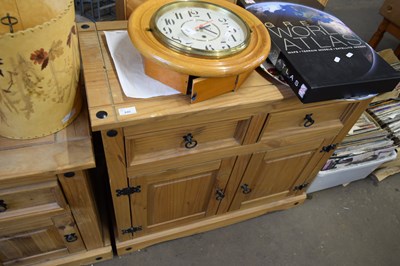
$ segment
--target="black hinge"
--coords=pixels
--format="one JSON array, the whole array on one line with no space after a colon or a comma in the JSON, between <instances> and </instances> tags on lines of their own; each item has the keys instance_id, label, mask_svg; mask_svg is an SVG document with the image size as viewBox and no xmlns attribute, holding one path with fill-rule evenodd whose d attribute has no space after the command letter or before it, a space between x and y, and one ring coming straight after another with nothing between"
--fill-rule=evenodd
<instances>
[{"instance_id":1,"label":"black hinge","mask_svg":"<svg viewBox=\"0 0 400 266\"><path fill-rule=\"evenodd\" d=\"M139 227L131 227L126 229L122 229L122 234L133 233L137 232L142 230L142 226L137 226Z\"/></svg>"},{"instance_id":2,"label":"black hinge","mask_svg":"<svg viewBox=\"0 0 400 266\"><path fill-rule=\"evenodd\" d=\"M305 183L294 187L293 191L294 189L294 191L298 191L302 190L308 186L309 184L310 183Z\"/></svg>"},{"instance_id":3,"label":"black hinge","mask_svg":"<svg viewBox=\"0 0 400 266\"><path fill-rule=\"evenodd\" d=\"M330 144L332 145L325 146L322 148L320 152L329 152L334 149L336 149L337 145L338 144Z\"/></svg>"},{"instance_id":4,"label":"black hinge","mask_svg":"<svg viewBox=\"0 0 400 266\"><path fill-rule=\"evenodd\" d=\"M141 186L137 186L135 187L128 187L121 189L117 189L116 191L116 195L119 196L126 195L130 195L134 193L138 193L141 192Z\"/></svg>"}]
</instances>

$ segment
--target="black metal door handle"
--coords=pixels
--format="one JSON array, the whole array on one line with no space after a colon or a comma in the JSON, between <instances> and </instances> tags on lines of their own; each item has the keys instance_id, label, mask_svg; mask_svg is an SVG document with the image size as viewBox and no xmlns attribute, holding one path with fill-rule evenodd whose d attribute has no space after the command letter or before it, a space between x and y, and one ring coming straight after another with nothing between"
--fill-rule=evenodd
<instances>
[{"instance_id":1,"label":"black metal door handle","mask_svg":"<svg viewBox=\"0 0 400 266\"><path fill-rule=\"evenodd\" d=\"M65 240L68 242L73 242L77 240L78 238L75 233L70 233L72 234L64 235Z\"/></svg>"},{"instance_id":2,"label":"black metal door handle","mask_svg":"<svg viewBox=\"0 0 400 266\"><path fill-rule=\"evenodd\" d=\"M217 189L216 194L216 200L220 200L219 201L223 199L225 196L223 191L221 190L223 189Z\"/></svg>"},{"instance_id":3,"label":"black metal door handle","mask_svg":"<svg viewBox=\"0 0 400 266\"><path fill-rule=\"evenodd\" d=\"M252 190L253 189L249 188L248 184L244 184L240 187L242 188L242 193L245 194L249 194Z\"/></svg>"}]
</instances>

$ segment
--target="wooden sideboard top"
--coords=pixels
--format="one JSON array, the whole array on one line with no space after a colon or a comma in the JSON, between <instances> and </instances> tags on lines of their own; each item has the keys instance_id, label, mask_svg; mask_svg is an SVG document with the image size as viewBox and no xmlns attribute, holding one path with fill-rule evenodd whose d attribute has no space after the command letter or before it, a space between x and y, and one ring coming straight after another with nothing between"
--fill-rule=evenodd
<instances>
[{"instance_id":1,"label":"wooden sideboard top","mask_svg":"<svg viewBox=\"0 0 400 266\"><path fill-rule=\"evenodd\" d=\"M91 139L91 135L88 120L88 115L86 106L84 105L80 114L68 127L54 134L41 138L26 140L17 140L0 137L0 182L6 179L17 177L23 177L37 175L55 174L72 171L93 168L95 164Z\"/></svg>"},{"instance_id":2,"label":"wooden sideboard top","mask_svg":"<svg viewBox=\"0 0 400 266\"><path fill-rule=\"evenodd\" d=\"M163 96L145 99L129 98L125 96L119 82L114 64L108 49L104 31L115 30L125 30L127 26L127 21L108 21L110 22L84 23L78 23L78 31L83 70L91 125L93 131L114 129L134 125L145 122L154 123L161 120L186 118L199 112L213 114L220 112L229 112L233 110L254 109L267 107L273 109L278 107L282 110L282 105L289 109L298 108L304 106L294 94L290 88L264 78L265 74L260 73L255 70L238 90L198 103L190 104L190 96L181 94L169 96ZM135 107L136 113L127 115L120 114L118 110ZM324 105L324 101L315 103L306 106Z\"/></svg>"},{"instance_id":3,"label":"wooden sideboard top","mask_svg":"<svg viewBox=\"0 0 400 266\"><path fill-rule=\"evenodd\" d=\"M259 106L271 102L275 102L290 98L296 98L295 100L299 102L290 89L283 86L278 88L272 84L255 71L250 76L241 87L237 91L213 98L200 103L190 104L190 96L181 94L170 96L164 96L146 99L130 98L126 97L122 91L112 59L107 47L104 31L126 29L127 25L127 21L114 21L110 22L86 23L78 23L78 31L82 60L82 65L84 73L85 85L88 101L89 114L93 131L102 130L131 125L147 119L156 121L158 118L170 115L181 116L186 116L198 112L206 110L219 110L233 108L241 108L245 105L246 108ZM129 115L120 115L118 109L135 107L137 113ZM95 115L102 111L107 112L107 117L103 118L99 118Z\"/></svg>"}]
</instances>

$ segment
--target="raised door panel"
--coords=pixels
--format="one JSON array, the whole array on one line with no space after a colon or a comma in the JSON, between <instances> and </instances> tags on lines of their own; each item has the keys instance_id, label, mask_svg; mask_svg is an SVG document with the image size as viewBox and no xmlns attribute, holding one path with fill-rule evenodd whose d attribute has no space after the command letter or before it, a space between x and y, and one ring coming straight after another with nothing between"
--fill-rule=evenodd
<instances>
[{"instance_id":1,"label":"raised door panel","mask_svg":"<svg viewBox=\"0 0 400 266\"><path fill-rule=\"evenodd\" d=\"M207 207L206 203L208 200L213 181L213 174L211 172L184 178L162 182L158 184L150 185L148 193L153 196L148 203L148 210L150 214L148 217L148 225L152 226L175 220L183 219L187 217L206 216Z\"/></svg>"},{"instance_id":2,"label":"raised door panel","mask_svg":"<svg viewBox=\"0 0 400 266\"><path fill-rule=\"evenodd\" d=\"M137 232L137 236L182 225L215 214L220 202L216 195L217 190L222 190L225 186L230 174L235 158L214 161L185 168L176 169L157 174L130 178L130 186L138 188L140 185L140 192L132 194L131 196L133 227L141 227L141 231Z\"/></svg>"},{"instance_id":3,"label":"raised door panel","mask_svg":"<svg viewBox=\"0 0 400 266\"><path fill-rule=\"evenodd\" d=\"M247 167L242 180L240 183L229 211L245 208L280 200L294 193L293 188L298 180L304 180L303 176L307 176L312 171L324 154L321 150L323 146L328 145L331 139L323 140L315 140L311 142L307 142L292 146L272 150L265 152L253 154Z\"/></svg>"}]
</instances>

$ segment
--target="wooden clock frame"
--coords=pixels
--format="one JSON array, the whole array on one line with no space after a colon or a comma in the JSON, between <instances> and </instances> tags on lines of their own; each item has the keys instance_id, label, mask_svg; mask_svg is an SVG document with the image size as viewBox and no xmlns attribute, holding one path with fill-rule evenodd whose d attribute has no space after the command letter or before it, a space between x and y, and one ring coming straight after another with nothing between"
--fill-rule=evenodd
<instances>
[{"instance_id":1,"label":"wooden clock frame","mask_svg":"<svg viewBox=\"0 0 400 266\"><path fill-rule=\"evenodd\" d=\"M143 59L144 70L147 75L183 93L191 95L191 103L198 102L238 89L251 72L265 60L270 50L271 45L269 33L263 24L254 15L242 8L224 0L213 0L212 3L219 5L234 12L248 24L251 32L250 41L247 47L242 51L231 56L216 59L195 57L183 54L173 50L158 41L154 36L150 27L151 18L156 11L164 5L175 1L173 0L152 0L144 3L138 7L130 17L128 24L128 32L132 42L141 54Z\"/></svg>"}]
</instances>

